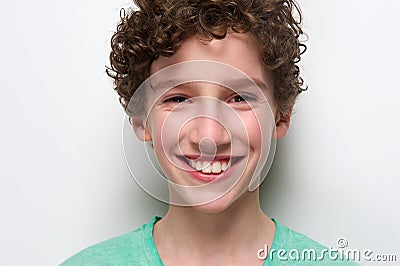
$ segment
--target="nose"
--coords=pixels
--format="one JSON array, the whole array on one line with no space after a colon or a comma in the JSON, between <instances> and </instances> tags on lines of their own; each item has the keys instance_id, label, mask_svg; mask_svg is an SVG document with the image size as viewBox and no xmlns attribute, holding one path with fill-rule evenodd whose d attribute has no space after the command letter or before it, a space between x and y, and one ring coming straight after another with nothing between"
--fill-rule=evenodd
<instances>
[{"instance_id":1,"label":"nose","mask_svg":"<svg viewBox=\"0 0 400 266\"><path fill-rule=\"evenodd\" d=\"M203 152L212 154L217 151L214 149L221 150L229 148L230 142L230 137L225 125L224 125L219 121L214 118L208 117L197 117L190 122L187 126L189 140L192 146L202 150Z\"/></svg>"}]
</instances>

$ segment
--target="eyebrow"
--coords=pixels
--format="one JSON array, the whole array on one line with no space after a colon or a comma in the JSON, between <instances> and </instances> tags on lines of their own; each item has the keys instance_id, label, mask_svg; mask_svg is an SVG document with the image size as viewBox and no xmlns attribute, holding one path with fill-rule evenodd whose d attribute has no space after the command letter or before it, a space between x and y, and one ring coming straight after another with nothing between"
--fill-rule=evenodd
<instances>
[{"instance_id":1,"label":"eyebrow","mask_svg":"<svg viewBox=\"0 0 400 266\"><path fill-rule=\"evenodd\" d=\"M250 79L246 78L234 79L232 79L225 81L225 84L230 87L249 87L254 86L254 82L260 89L267 90L268 87L267 86L261 79L253 77L250 77Z\"/></svg>"},{"instance_id":2,"label":"eyebrow","mask_svg":"<svg viewBox=\"0 0 400 266\"><path fill-rule=\"evenodd\" d=\"M238 88L249 87L254 86L255 83L259 88L263 90L267 90L269 88L268 87L261 79L253 77L250 77L250 79L246 78L233 79L225 80L226 81L220 83L212 81L197 80L191 81L175 79L163 80L155 84L151 84L152 89L167 89L171 88L188 83L194 83L207 82L224 86L228 88Z\"/></svg>"}]
</instances>

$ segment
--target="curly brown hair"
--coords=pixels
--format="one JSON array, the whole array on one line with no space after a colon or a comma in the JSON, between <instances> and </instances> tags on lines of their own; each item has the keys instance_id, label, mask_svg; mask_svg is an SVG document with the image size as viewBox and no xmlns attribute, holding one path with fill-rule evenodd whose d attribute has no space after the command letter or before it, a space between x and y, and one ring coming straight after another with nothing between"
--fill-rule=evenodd
<instances>
[{"instance_id":1,"label":"curly brown hair","mask_svg":"<svg viewBox=\"0 0 400 266\"><path fill-rule=\"evenodd\" d=\"M303 87L303 79L300 77L298 63L307 46L298 39L304 34L301 28L302 15L297 3L293 0L133 0L138 9L121 10L121 19L111 40L112 50L110 54L111 66L107 68L107 74L114 80L115 90L119 93L121 105L126 109L130 99L142 82L150 76L150 66L159 56L170 57L175 54L185 40L195 35L205 41L224 38L229 30L239 33L252 33L261 44L261 55L266 68L272 72L275 84L274 95L280 115L287 117L291 113L291 109L299 93L307 89Z\"/></svg>"}]
</instances>

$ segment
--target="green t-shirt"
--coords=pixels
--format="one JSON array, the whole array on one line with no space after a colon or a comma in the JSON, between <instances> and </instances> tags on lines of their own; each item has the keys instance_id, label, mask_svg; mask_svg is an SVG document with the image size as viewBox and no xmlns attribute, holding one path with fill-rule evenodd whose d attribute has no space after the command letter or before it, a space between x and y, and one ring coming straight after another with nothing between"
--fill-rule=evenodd
<instances>
[{"instance_id":1,"label":"green t-shirt","mask_svg":"<svg viewBox=\"0 0 400 266\"><path fill-rule=\"evenodd\" d=\"M71 257L61 264L62 266L75 265L136 265L151 266L163 265L156 248L152 234L154 225L161 217L155 216L150 222L131 232L105 241L87 248ZM273 219L276 225L276 230L271 249L261 246L259 251L255 251L255 256L259 256L260 260L265 260L264 265L324 265L328 266L339 265L358 265L345 259L340 259L339 252L329 254L329 249L312 240L304 235L296 232L280 224ZM265 259L265 249L269 256Z\"/></svg>"}]
</instances>

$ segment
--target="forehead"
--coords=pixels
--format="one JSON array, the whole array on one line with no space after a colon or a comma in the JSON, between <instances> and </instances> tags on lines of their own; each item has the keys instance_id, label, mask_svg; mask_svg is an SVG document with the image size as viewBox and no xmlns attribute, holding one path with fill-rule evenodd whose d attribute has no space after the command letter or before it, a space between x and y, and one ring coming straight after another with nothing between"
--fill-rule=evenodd
<instances>
[{"instance_id":1,"label":"forehead","mask_svg":"<svg viewBox=\"0 0 400 266\"><path fill-rule=\"evenodd\" d=\"M238 69L250 77L254 79L257 83L262 82L272 89L273 85L272 73L265 68L261 57L261 48L257 40L251 34L247 34L228 32L227 36L221 40L214 39L207 43L201 41L195 36L184 41L182 45L172 57L160 57L151 64L150 73L153 74L169 66L184 62L196 60L205 60L218 62L226 64Z\"/></svg>"}]
</instances>

